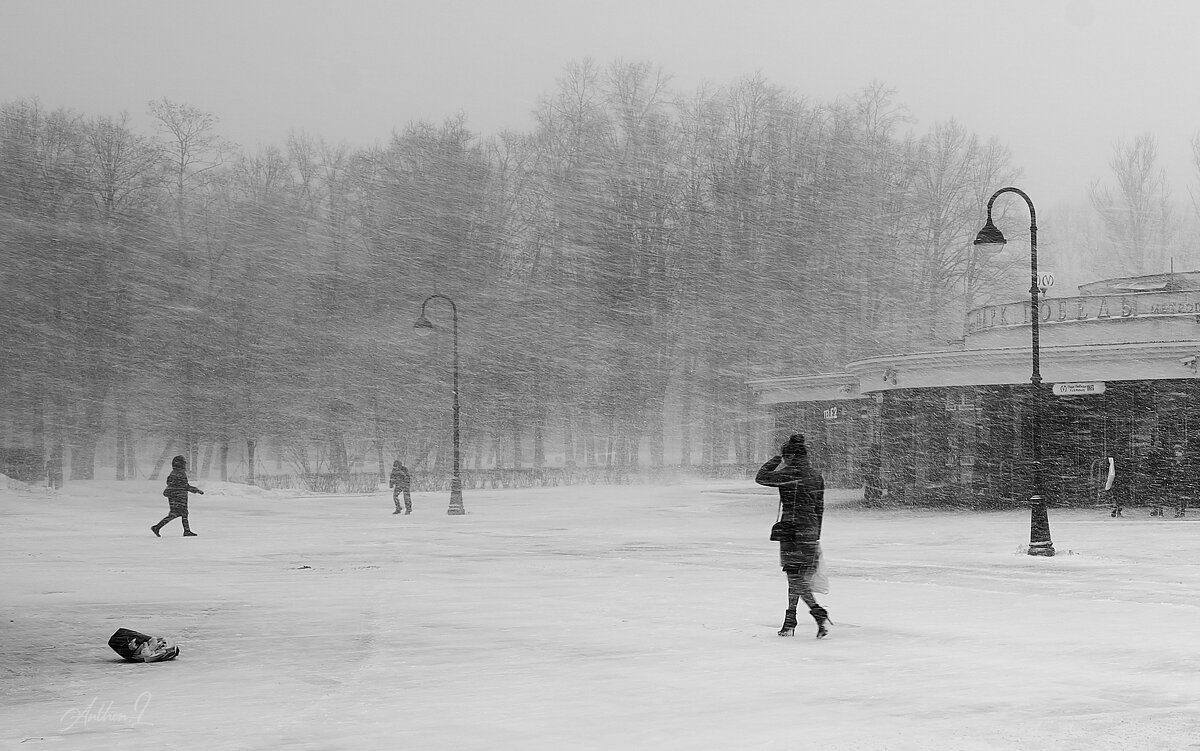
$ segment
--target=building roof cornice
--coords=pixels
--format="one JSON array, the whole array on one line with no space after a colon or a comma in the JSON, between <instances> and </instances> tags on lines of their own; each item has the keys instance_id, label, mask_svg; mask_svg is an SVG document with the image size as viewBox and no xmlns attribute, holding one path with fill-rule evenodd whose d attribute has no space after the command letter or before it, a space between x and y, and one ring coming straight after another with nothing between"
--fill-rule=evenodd
<instances>
[{"instance_id":1,"label":"building roof cornice","mask_svg":"<svg viewBox=\"0 0 1200 751\"><path fill-rule=\"evenodd\" d=\"M842 373L766 378L747 382L763 404L854 399L891 390L941 387L1028 384L1032 371L1030 346L1002 348L942 350L872 357L849 363ZM1044 383L1179 379L1197 377L1197 359L1200 355L1200 340L1058 345L1040 347L1040 369Z\"/></svg>"}]
</instances>

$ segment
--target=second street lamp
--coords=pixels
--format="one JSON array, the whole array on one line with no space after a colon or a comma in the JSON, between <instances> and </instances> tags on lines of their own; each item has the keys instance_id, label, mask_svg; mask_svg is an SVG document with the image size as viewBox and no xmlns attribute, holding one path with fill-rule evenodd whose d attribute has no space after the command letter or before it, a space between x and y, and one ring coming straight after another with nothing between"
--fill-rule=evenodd
<instances>
[{"instance_id":1,"label":"second street lamp","mask_svg":"<svg viewBox=\"0 0 1200 751\"><path fill-rule=\"evenodd\" d=\"M448 296L435 294L426 298L422 303L420 316L413 326L419 336L426 336L435 329L425 314L426 304L437 297L446 301L450 306L452 314L453 354L453 424L452 428L453 442L452 460L453 464L450 492L450 503L447 511L447 515L461 515L466 514L462 498L460 466L460 421L459 386L458 320L456 306Z\"/></svg>"},{"instance_id":2,"label":"second street lamp","mask_svg":"<svg viewBox=\"0 0 1200 751\"><path fill-rule=\"evenodd\" d=\"M986 222L974 241L977 250L998 249L1006 243L1006 239L992 221L992 209L996 198L1005 193L1015 193L1025 200L1030 213L1030 264L1031 284L1030 288L1031 310L1032 372L1031 379L1029 429L1033 467L1032 478L1030 543L1027 551L1029 555L1054 556L1055 552L1051 538L1044 494L1041 448L1041 426L1044 392L1040 370L1040 351L1039 328L1040 311L1037 260L1037 232L1035 207L1026 193L1014 187L1005 187L995 192L988 201Z\"/></svg>"}]
</instances>

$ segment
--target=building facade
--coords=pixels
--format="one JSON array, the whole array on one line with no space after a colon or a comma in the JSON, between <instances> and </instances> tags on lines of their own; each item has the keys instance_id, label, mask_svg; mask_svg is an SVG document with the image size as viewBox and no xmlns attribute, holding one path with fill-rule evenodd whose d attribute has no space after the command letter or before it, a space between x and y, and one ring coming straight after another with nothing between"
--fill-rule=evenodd
<instances>
[{"instance_id":1,"label":"building facade","mask_svg":"<svg viewBox=\"0 0 1200 751\"><path fill-rule=\"evenodd\" d=\"M949 502L981 507L1020 504L1031 495L1032 441L1040 437L1045 495L1052 505L1110 504L1103 488L1111 456L1133 504L1180 490L1161 486L1163 456L1182 445L1186 455L1189 475L1193 453L1200 447L1200 382L1196 373L1200 351L1200 271L1108 280L1081 286L1074 297L1044 298L1039 303L1040 369L1044 385L1039 399L1032 390L1031 301L986 306L968 312L963 343L951 349L874 357L846 364L840 373L760 379L748 384L772 413L776 443L792 432L805 432L830 485L865 488L867 501L918 505Z\"/></svg>"}]
</instances>

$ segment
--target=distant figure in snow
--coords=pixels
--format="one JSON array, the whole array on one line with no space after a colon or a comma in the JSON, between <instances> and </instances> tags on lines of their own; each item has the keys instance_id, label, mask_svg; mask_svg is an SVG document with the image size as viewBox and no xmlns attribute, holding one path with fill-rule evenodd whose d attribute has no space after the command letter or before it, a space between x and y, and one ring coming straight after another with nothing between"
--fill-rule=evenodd
<instances>
[{"instance_id":1,"label":"distant figure in snow","mask_svg":"<svg viewBox=\"0 0 1200 751\"><path fill-rule=\"evenodd\" d=\"M1122 511L1118 494L1113 491L1116 480L1116 473L1115 460L1110 455L1107 459L1108 466L1106 478L1103 490L1111 494L1113 505L1113 509L1110 515L1114 517L1122 516Z\"/></svg>"},{"instance_id":2,"label":"distant figure in snow","mask_svg":"<svg viewBox=\"0 0 1200 751\"><path fill-rule=\"evenodd\" d=\"M778 487L780 498L780 521L784 523L784 537L779 540L781 566L788 579L788 606L779 636L792 636L797 625L796 610L799 600L804 601L817 625L817 639L827 636L828 612L816 602L813 590L813 580L820 563L820 542L824 505L824 479L809 463L803 435L795 434L781 448L781 455L770 458L758 471L755 480L760 485Z\"/></svg>"},{"instance_id":3,"label":"distant figure in snow","mask_svg":"<svg viewBox=\"0 0 1200 751\"><path fill-rule=\"evenodd\" d=\"M1189 462L1187 453L1183 446L1175 444L1175 455L1178 467L1176 476L1175 491L1178 496L1178 502L1175 508L1175 518L1180 519L1188 512L1188 498L1192 497L1192 462Z\"/></svg>"},{"instance_id":4,"label":"distant figure in snow","mask_svg":"<svg viewBox=\"0 0 1200 751\"><path fill-rule=\"evenodd\" d=\"M1146 454L1143 466L1145 470L1143 478L1149 500L1151 516L1163 516L1163 510L1164 498L1171 493L1171 456L1164 446L1158 444L1150 447Z\"/></svg>"},{"instance_id":5,"label":"distant figure in snow","mask_svg":"<svg viewBox=\"0 0 1200 751\"><path fill-rule=\"evenodd\" d=\"M1172 448L1172 452L1167 462L1167 466L1164 475L1164 485L1176 499L1176 504L1175 518L1184 518L1187 509L1190 477L1185 449L1182 444L1175 444ZM1159 509L1159 516L1163 515L1161 504Z\"/></svg>"},{"instance_id":6,"label":"distant figure in snow","mask_svg":"<svg viewBox=\"0 0 1200 751\"><path fill-rule=\"evenodd\" d=\"M167 486L163 493L169 503L169 514L158 523L150 527L155 536L160 536L160 529L176 517L180 518L183 526L183 536L198 536L190 530L188 515L188 493L204 494L202 490L189 484L186 472L186 460L184 456L178 455L172 459L172 470L167 479Z\"/></svg>"},{"instance_id":7,"label":"distant figure in snow","mask_svg":"<svg viewBox=\"0 0 1200 751\"><path fill-rule=\"evenodd\" d=\"M1152 483L1147 473L1155 471L1151 468L1158 462L1157 456L1152 449L1143 458L1140 465L1134 459L1132 453L1127 452L1115 457L1109 457L1111 461L1112 481L1105 485L1111 489L1113 506L1112 517L1122 517L1124 508L1139 500Z\"/></svg>"},{"instance_id":8,"label":"distant figure in snow","mask_svg":"<svg viewBox=\"0 0 1200 751\"><path fill-rule=\"evenodd\" d=\"M399 497L403 492L405 514L412 514L412 505L410 489L411 485L410 471L397 459L393 465L389 479L389 485L393 490L393 499L395 506L394 514L402 514Z\"/></svg>"}]
</instances>

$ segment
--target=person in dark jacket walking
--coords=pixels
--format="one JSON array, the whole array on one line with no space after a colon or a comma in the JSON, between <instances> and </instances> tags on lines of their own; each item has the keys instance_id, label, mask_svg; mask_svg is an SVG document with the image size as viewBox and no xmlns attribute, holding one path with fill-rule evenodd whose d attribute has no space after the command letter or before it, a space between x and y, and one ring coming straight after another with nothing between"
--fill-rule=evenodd
<instances>
[{"instance_id":1,"label":"person in dark jacket walking","mask_svg":"<svg viewBox=\"0 0 1200 751\"><path fill-rule=\"evenodd\" d=\"M399 497L403 492L405 514L412 514L412 505L410 489L411 483L410 473L400 461L396 460L393 465L389 480L389 485L393 490L393 499L395 506L394 514L402 514Z\"/></svg>"},{"instance_id":2,"label":"person in dark jacket walking","mask_svg":"<svg viewBox=\"0 0 1200 751\"><path fill-rule=\"evenodd\" d=\"M797 603L803 599L817 625L817 638L826 637L830 622L827 610L817 603L812 588L812 581L820 562L820 541L824 507L824 482L822 477L809 463L803 436L796 433L781 448L781 455L772 458L762 465L754 480L760 485L778 487L780 498L780 517L784 532L780 542L780 561L788 581L788 606L779 636L794 636Z\"/></svg>"},{"instance_id":3,"label":"person in dark jacket walking","mask_svg":"<svg viewBox=\"0 0 1200 751\"><path fill-rule=\"evenodd\" d=\"M1189 500L1192 493L1193 475L1194 466L1190 460L1190 455L1182 444L1176 444L1175 449L1177 471L1176 480L1177 506L1175 518L1184 518L1189 504Z\"/></svg>"},{"instance_id":4,"label":"person in dark jacket walking","mask_svg":"<svg viewBox=\"0 0 1200 751\"><path fill-rule=\"evenodd\" d=\"M1146 453L1141 467L1142 471L1138 476L1145 497L1149 499L1151 508L1149 516L1163 516L1164 499L1171 493L1173 485L1173 476L1172 456L1163 445L1159 444L1150 448Z\"/></svg>"},{"instance_id":5,"label":"person in dark jacket walking","mask_svg":"<svg viewBox=\"0 0 1200 751\"><path fill-rule=\"evenodd\" d=\"M186 472L186 460L184 456L178 455L172 459L172 470L167 479L167 486L163 493L169 503L169 514L158 523L150 527L155 536L160 536L160 529L176 517L180 518L183 526L183 536L198 536L190 529L188 517L188 493L204 494L202 490L189 484Z\"/></svg>"},{"instance_id":6,"label":"person in dark jacket walking","mask_svg":"<svg viewBox=\"0 0 1200 751\"><path fill-rule=\"evenodd\" d=\"M1180 444L1175 444L1167 461L1163 474L1163 496L1175 495L1175 518L1181 518L1185 517L1190 491L1190 474L1184 446ZM1157 511L1159 516L1164 516L1161 496Z\"/></svg>"}]
</instances>

